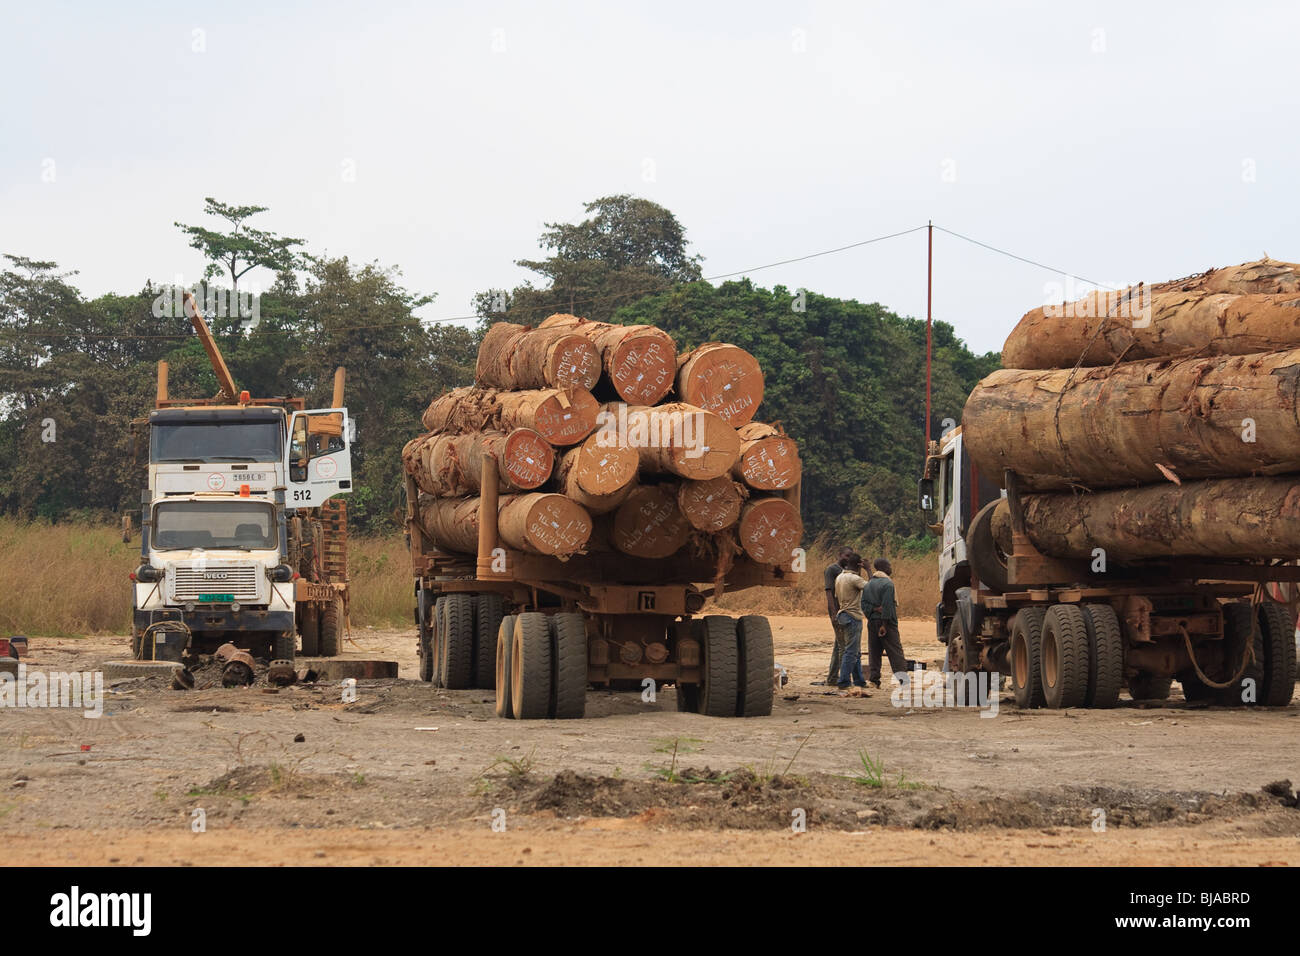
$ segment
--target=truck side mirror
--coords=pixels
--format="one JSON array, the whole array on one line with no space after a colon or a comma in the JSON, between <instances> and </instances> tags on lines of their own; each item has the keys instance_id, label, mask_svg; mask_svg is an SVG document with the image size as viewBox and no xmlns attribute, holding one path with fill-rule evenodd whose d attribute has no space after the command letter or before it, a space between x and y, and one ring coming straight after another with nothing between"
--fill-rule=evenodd
<instances>
[{"instance_id":1,"label":"truck side mirror","mask_svg":"<svg viewBox=\"0 0 1300 956\"><path fill-rule=\"evenodd\" d=\"M923 478L918 481L919 503L919 509L926 515L933 513L935 509L934 498L934 481L930 478Z\"/></svg>"}]
</instances>

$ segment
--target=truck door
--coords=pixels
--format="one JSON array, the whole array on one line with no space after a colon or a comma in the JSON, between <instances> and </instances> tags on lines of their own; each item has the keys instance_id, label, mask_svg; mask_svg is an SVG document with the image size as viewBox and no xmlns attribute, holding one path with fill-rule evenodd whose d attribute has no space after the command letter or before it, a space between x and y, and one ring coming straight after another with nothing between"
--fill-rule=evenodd
<instances>
[{"instance_id":1,"label":"truck door","mask_svg":"<svg viewBox=\"0 0 1300 956\"><path fill-rule=\"evenodd\" d=\"M286 503L289 507L318 507L335 494L350 493L352 484L347 410L342 408L296 411L291 414L284 467L287 482Z\"/></svg>"}]
</instances>

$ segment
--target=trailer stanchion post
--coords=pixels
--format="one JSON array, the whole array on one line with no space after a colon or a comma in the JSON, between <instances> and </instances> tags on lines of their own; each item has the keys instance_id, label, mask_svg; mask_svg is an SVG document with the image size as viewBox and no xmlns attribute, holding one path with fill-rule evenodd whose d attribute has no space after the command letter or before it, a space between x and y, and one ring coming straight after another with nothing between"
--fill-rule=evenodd
<instances>
[{"instance_id":1,"label":"trailer stanchion post","mask_svg":"<svg viewBox=\"0 0 1300 956\"><path fill-rule=\"evenodd\" d=\"M492 576L492 552L497 548L498 526L499 475L497 459L490 454L484 453L481 475L476 576L480 579Z\"/></svg>"}]
</instances>

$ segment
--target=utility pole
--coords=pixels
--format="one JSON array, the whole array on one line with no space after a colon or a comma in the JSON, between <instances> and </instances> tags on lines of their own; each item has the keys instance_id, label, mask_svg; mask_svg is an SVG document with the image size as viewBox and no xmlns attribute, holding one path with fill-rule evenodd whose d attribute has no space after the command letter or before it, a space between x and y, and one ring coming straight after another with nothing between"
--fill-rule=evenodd
<instances>
[{"instance_id":1,"label":"utility pole","mask_svg":"<svg viewBox=\"0 0 1300 956\"><path fill-rule=\"evenodd\" d=\"M927 315L926 338L926 385L925 408L925 453L928 454L931 437L931 379L932 357L932 274L933 252L933 227L932 220L927 223L928 237L927 266Z\"/></svg>"}]
</instances>

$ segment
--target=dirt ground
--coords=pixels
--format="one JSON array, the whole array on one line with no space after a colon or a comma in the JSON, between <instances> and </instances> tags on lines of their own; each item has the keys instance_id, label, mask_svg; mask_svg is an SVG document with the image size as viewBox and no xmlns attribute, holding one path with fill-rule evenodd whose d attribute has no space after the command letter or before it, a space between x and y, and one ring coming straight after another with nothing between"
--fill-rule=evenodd
<instances>
[{"instance_id":1,"label":"dirt ground","mask_svg":"<svg viewBox=\"0 0 1300 956\"><path fill-rule=\"evenodd\" d=\"M223 689L200 671L195 691L175 691L166 678L106 681L104 716L87 720L78 710L18 709L5 713L0 752L0 829L9 865L558 864L1300 864L1300 811L1281 779L1300 781L1300 707L1251 711L1184 706L1178 691L1162 706L1123 704L1113 711L1017 711L1006 692L993 718L971 709L893 706L889 681L865 698L842 698L810 683L826 676L829 625L818 618L773 618L777 660L791 676L769 719L724 720L677 712L671 687L645 702L640 693L592 691L586 721L507 721L494 718L491 691L440 691L418 681L414 631L355 630L346 655L398 660L400 679L358 682L355 702L344 702L340 685ZM82 671L127 655L122 639L33 639L29 669ZM937 667L942 651L927 620L902 625L906 654Z\"/></svg>"}]
</instances>

